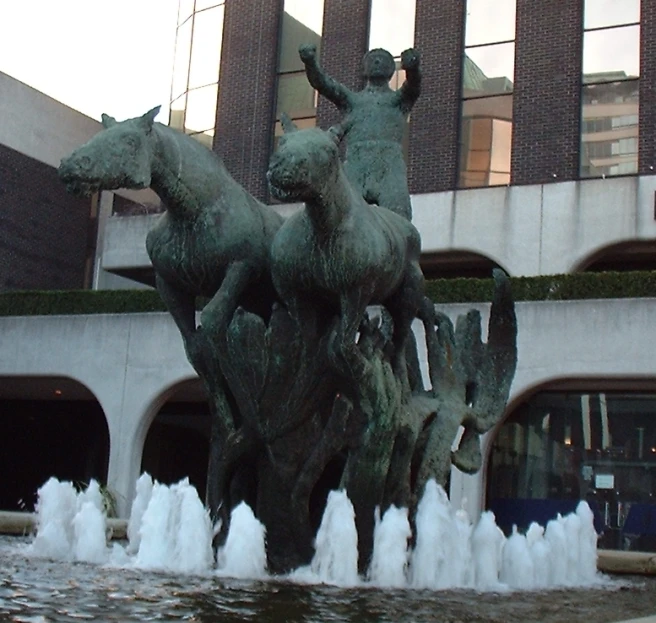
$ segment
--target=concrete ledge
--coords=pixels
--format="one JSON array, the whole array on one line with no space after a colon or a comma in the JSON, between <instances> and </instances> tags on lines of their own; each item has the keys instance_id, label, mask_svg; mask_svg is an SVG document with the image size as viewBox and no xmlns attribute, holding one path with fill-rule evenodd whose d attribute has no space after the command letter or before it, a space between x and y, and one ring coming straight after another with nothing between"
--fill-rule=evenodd
<instances>
[{"instance_id":1,"label":"concrete ledge","mask_svg":"<svg viewBox=\"0 0 656 623\"><path fill-rule=\"evenodd\" d=\"M620 574L656 575L656 553L646 552L633 552L609 550L598 550L598 560L597 565L599 570L605 573Z\"/></svg>"},{"instance_id":2,"label":"concrete ledge","mask_svg":"<svg viewBox=\"0 0 656 623\"><path fill-rule=\"evenodd\" d=\"M11 535L28 535L35 530L36 522L36 515L33 513L29 513L5 511L0 511L0 534ZM123 519L109 518L107 524L111 539L123 539L127 538L127 520Z\"/></svg>"}]
</instances>

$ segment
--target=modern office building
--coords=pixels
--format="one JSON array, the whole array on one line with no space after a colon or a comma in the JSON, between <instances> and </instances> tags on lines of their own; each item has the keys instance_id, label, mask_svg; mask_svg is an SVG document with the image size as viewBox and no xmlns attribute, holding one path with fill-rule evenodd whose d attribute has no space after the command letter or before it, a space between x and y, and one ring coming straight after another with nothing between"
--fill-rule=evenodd
<instances>
[{"instance_id":1,"label":"modern office building","mask_svg":"<svg viewBox=\"0 0 656 623\"><path fill-rule=\"evenodd\" d=\"M653 95L656 81L656 0L224 0L180 0L169 124L194 136L221 156L231 174L257 198L270 203L265 174L280 131L279 116L285 111L301 126L329 127L340 119L334 106L311 90L296 51L300 43L316 43L322 64L333 77L355 91L362 88L361 63L366 50L383 46L399 59L403 49L414 46L421 52L422 93L412 112L405 149L415 222L422 235L425 273L429 276L487 276L495 265L518 277L605 270L654 270L656 254L656 118ZM519 365L505 421L484 439L485 468L476 478L453 474L451 494L475 513L487 507L494 509L504 527L552 516L583 497L593 503L606 546L653 548L656 531L656 329L656 298L519 303ZM203 407L189 367L176 359L160 377L150 368L145 382L116 382L125 400L101 399L93 375L84 381L100 402L109 428L109 483L127 499L140 467L172 466L165 458L185 426L203 432ZM143 199L100 198L95 286L103 286L114 274L148 283L152 277L142 241L154 218ZM135 343L147 350L143 318L124 319L134 344L122 347L127 361ZM158 448L146 439L153 420L171 442ZM183 354L166 318L151 319ZM142 373L136 363L122 368L125 378ZM54 361L32 371L43 375L58 368ZM31 319L14 329L27 335ZM400 64L393 85L404 81ZM59 377L75 376L62 365ZM48 326L48 339L56 340L55 328ZM164 403L170 411L154 418Z\"/></svg>"}]
</instances>

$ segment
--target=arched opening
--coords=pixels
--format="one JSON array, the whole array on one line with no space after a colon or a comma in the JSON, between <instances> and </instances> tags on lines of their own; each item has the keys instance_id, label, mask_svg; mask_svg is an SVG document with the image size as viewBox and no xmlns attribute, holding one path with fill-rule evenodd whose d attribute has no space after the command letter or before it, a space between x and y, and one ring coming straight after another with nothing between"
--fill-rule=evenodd
<instances>
[{"instance_id":1,"label":"arched opening","mask_svg":"<svg viewBox=\"0 0 656 623\"><path fill-rule=\"evenodd\" d=\"M516 524L523 531L534 520L543 525L552 518L573 511L580 500L586 500L594 512L596 529L600 534L600 547L614 549L656 551L656 387L654 383L598 382L575 383L570 381L542 389L519 403L496 431L488 459L487 474L487 508L494 511L498 524L508 534Z\"/></svg>"},{"instance_id":2,"label":"arched opening","mask_svg":"<svg viewBox=\"0 0 656 623\"><path fill-rule=\"evenodd\" d=\"M106 485L109 451L109 431L103 410L93 394L84 385L70 378L58 377L1 377L0 382L0 489L0 509L33 511L36 500L36 491L50 477L71 481L82 487L92 479Z\"/></svg>"},{"instance_id":3,"label":"arched opening","mask_svg":"<svg viewBox=\"0 0 656 623\"><path fill-rule=\"evenodd\" d=\"M188 476L191 484L195 486L201 499L205 496L209 450L210 426L210 417L207 396L199 379L193 379L181 383L174 388L169 398L159 410L148 431L142 455L141 472L147 472L161 483L172 484Z\"/></svg>"},{"instance_id":4,"label":"arched opening","mask_svg":"<svg viewBox=\"0 0 656 623\"><path fill-rule=\"evenodd\" d=\"M576 271L594 272L613 271L619 272L628 271L649 271L656 270L656 241L647 241L631 240L603 248L581 262Z\"/></svg>"},{"instance_id":5,"label":"arched opening","mask_svg":"<svg viewBox=\"0 0 656 623\"><path fill-rule=\"evenodd\" d=\"M483 255L467 251L443 251L445 252L423 253L419 262L426 279L461 278L492 278L492 271L496 268L503 268L494 261Z\"/></svg>"}]
</instances>

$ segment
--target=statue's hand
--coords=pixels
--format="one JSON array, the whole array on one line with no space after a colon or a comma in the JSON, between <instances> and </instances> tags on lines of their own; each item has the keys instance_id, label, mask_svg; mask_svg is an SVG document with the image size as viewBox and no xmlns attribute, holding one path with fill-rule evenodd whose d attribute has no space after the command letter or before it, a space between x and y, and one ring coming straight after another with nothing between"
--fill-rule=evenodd
<instances>
[{"instance_id":1,"label":"statue's hand","mask_svg":"<svg viewBox=\"0 0 656 623\"><path fill-rule=\"evenodd\" d=\"M316 61L317 51L316 45L312 44L301 44L299 47L299 55L304 64L311 63Z\"/></svg>"},{"instance_id":2,"label":"statue's hand","mask_svg":"<svg viewBox=\"0 0 656 623\"><path fill-rule=\"evenodd\" d=\"M420 56L418 51L414 48L410 48L402 52L401 57L401 68L405 70L409 70L418 69L420 61Z\"/></svg>"}]
</instances>

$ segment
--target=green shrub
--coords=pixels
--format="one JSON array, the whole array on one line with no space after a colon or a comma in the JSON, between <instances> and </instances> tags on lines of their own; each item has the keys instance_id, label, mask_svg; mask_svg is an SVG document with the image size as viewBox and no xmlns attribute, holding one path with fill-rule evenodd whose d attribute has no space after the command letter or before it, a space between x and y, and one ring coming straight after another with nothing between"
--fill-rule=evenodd
<instances>
[{"instance_id":1,"label":"green shrub","mask_svg":"<svg viewBox=\"0 0 656 623\"><path fill-rule=\"evenodd\" d=\"M72 290L68 291L11 291L0 293L0 316L137 313L166 311L156 290L114 290L108 291ZM515 301L564 300L603 298L635 298L656 297L656 271L638 271L634 272L611 272L510 278ZM493 289L493 279L463 279L441 279L428 281L426 285L427 294L437 303L443 304L491 301ZM205 301L199 300L197 307L201 308Z\"/></svg>"}]
</instances>

